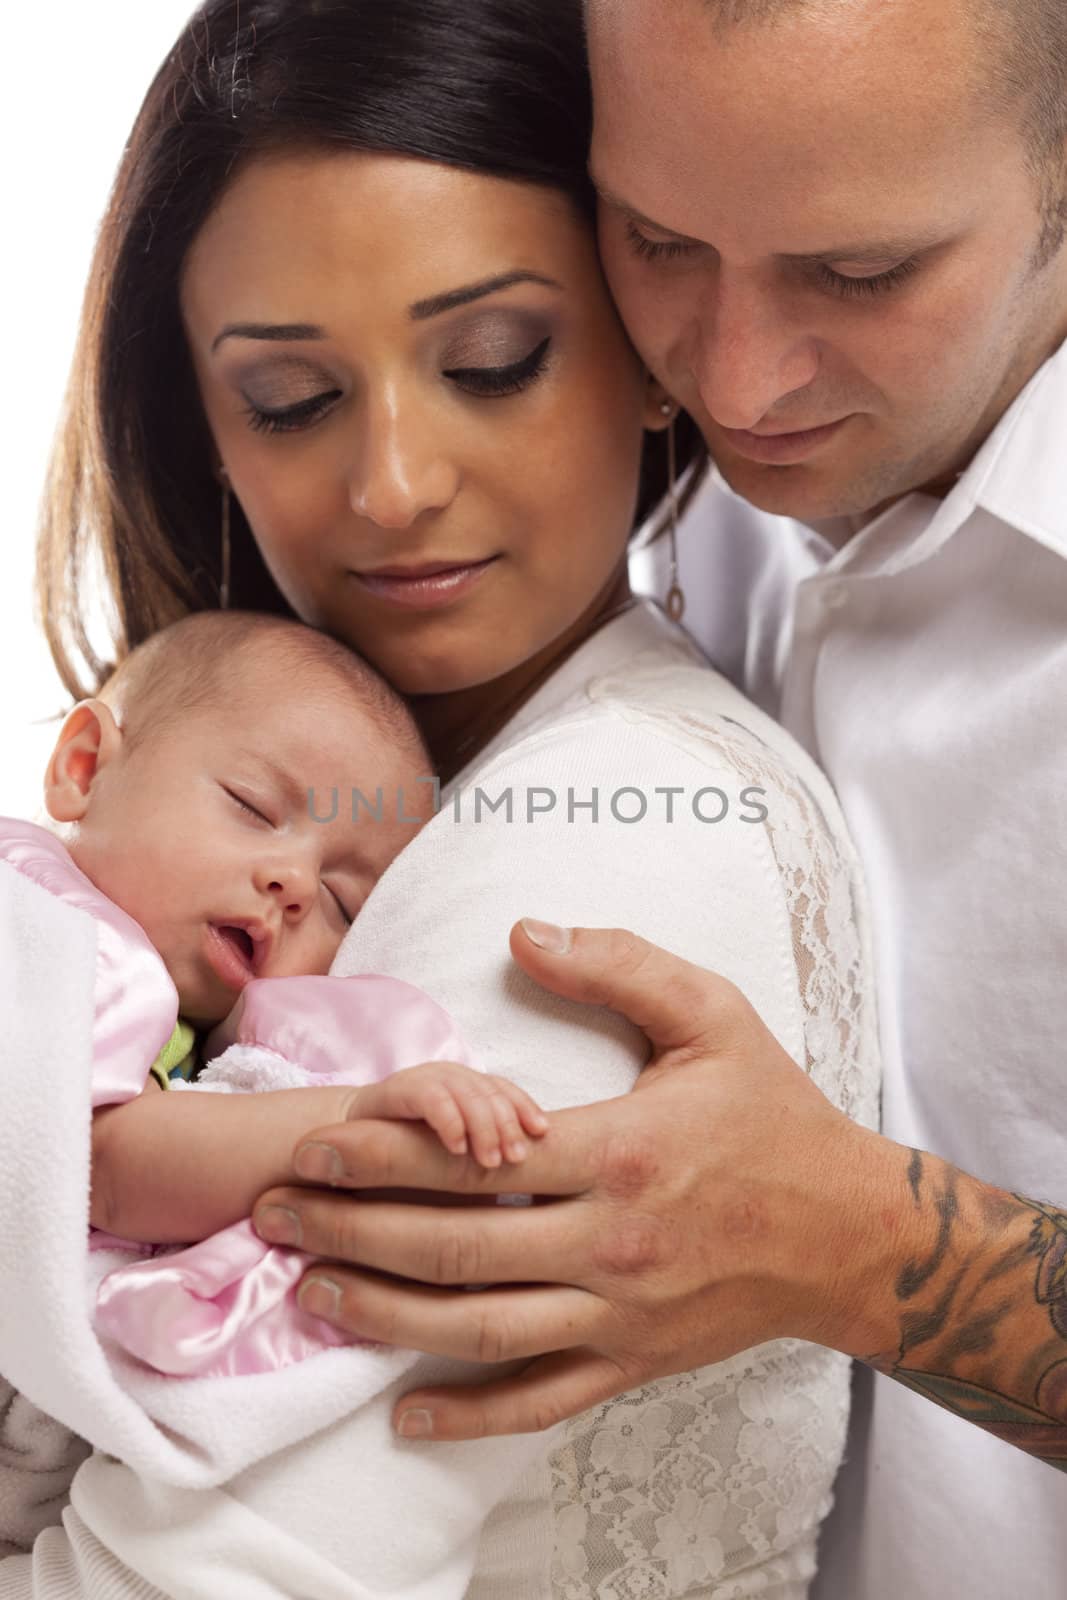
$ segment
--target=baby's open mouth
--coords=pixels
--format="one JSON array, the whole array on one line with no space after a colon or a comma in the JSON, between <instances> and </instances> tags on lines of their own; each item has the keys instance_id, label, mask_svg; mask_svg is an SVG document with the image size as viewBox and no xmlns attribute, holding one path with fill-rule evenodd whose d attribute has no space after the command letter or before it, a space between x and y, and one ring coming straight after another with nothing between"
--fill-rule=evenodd
<instances>
[{"instance_id":1,"label":"baby's open mouth","mask_svg":"<svg viewBox=\"0 0 1067 1600\"><path fill-rule=\"evenodd\" d=\"M229 925L219 925L218 930L222 937L233 946L250 968L254 965L254 957L255 947L253 939L246 929Z\"/></svg>"},{"instance_id":2,"label":"baby's open mouth","mask_svg":"<svg viewBox=\"0 0 1067 1600\"><path fill-rule=\"evenodd\" d=\"M249 927L236 924L208 922L206 933L205 956L216 975L229 988L238 992L265 968L272 940L267 932L259 940Z\"/></svg>"}]
</instances>

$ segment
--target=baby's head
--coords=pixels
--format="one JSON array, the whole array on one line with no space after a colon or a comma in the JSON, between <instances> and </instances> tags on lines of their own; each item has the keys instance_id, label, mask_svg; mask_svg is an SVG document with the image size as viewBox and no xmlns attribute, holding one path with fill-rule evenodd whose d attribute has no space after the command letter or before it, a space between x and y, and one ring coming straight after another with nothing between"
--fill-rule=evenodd
<instances>
[{"instance_id":1,"label":"baby's head","mask_svg":"<svg viewBox=\"0 0 1067 1600\"><path fill-rule=\"evenodd\" d=\"M433 809L429 759L406 705L372 669L340 643L298 622L253 613L205 611L170 625L131 653L97 696L69 713L46 771L45 804L75 861L98 888L140 923L163 959L179 991L182 1015L200 1025L225 1017L249 977L326 973L348 926L379 877Z\"/></svg>"}]
</instances>

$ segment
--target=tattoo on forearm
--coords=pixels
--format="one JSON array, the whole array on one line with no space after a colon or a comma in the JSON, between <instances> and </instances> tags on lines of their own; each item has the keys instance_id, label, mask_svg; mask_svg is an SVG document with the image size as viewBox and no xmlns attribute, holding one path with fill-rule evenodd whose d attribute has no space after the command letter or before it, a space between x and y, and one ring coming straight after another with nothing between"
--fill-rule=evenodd
<instances>
[{"instance_id":1,"label":"tattoo on forearm","mask_svg":"<svg viewBox=\"0 0 1067 1600\"><path fill-rule=\"evenodd\" d=\"M981 1185L943 1161L912 1151L905 1176L913 1205L930 1221L928 1249L903 1265L894 1288L900 1309L899 1344L894 1352L868 1358L871 1365L949 1410L1056 1467L1067 1472L1067 1210Z\"/></svg>"}]
</instances>

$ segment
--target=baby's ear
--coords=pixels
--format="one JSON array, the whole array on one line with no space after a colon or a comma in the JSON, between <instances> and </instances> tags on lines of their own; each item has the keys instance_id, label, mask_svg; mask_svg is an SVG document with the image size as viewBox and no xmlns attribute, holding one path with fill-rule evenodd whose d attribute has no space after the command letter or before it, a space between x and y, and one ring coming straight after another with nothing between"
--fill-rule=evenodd
<instances>
[{"instance_id":1,"label":"baby's ear","mask_svg":"<svg viewBox=\"0 0 1067 1600\"><path fill-rule=\"evenodd\" d=\"M99 771L121 751L123 737L110 708L101 699L90 699L79 703L66 717L46 770L44 782L44 800L49 816L56 822L74 822L82 820L88 811L91 786Z\"/></svg>"}]
</instances>

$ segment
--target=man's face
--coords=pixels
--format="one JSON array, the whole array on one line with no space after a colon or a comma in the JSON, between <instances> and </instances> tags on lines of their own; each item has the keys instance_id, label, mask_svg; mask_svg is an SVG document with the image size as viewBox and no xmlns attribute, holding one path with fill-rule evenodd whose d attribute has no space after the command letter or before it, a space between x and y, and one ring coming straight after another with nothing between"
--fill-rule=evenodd
<instances>
[{"instance_id":1,"label":"man's face","mask_svg":"<svg viewBox=\"0 0 1067 1600\"><path fill-rule=\"evenodd\" d=\"M823 15L787 13L775 23L716 29L702 0L592 0L589 23L596 114L591 169L601 194L601 243L609 280L635 343L651 370L701 426L729 485L760 508L804 519L869 512L913 488L945 490L1034 371L1067 334L1067 250L1035 269L1041 227L1038 188L1015 117L996 114L985 89L981 49L966 14L967 0L848 1Z\"/></svg>"}]
</instances>

